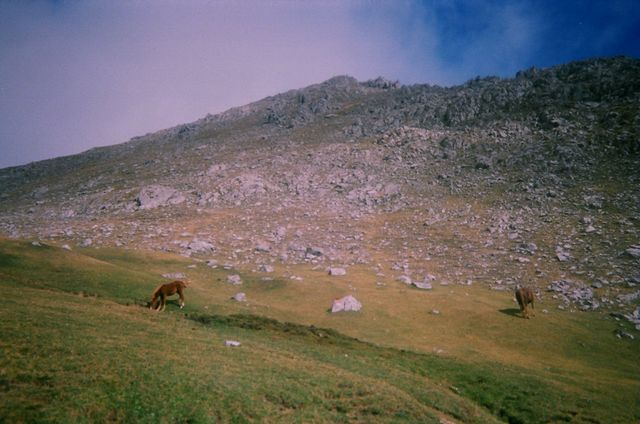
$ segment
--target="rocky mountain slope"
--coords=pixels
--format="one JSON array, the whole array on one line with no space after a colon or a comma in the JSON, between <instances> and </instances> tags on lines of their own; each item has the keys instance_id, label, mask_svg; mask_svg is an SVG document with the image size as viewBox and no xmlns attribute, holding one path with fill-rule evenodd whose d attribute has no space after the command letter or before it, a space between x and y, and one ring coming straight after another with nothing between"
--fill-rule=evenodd
<instances>
[{"instance_id":1,"label":"rocky mountain slope","mask_svg":"<svg viewBox=\"0 0 640 424\"><path fill-rule=\"evenodd\" d=\"M546 69L528 69L511 79L477 78L459 86L402 85L381 78L363 83L344 75L298 90L293 90L187 124L135 138L124 144L94 149L81 154L0 170L0 234L11 237L55 241L70 248L110 246L175 252L226 266L251 269L264 265L330 267L365 266L373 283L482 284L500 291L517 283L536 284L543 295L556 298L561 308L632 310L640 298L640 75L640 60L618 57L577 62Z\"/></svg>"}]
</instances>

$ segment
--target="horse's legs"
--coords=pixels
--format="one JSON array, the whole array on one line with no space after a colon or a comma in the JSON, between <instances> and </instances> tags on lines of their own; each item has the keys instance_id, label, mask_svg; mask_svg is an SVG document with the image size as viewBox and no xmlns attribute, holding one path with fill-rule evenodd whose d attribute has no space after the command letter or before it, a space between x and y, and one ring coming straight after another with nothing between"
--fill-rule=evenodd
<instances>
[{"instance_id":1,"label":"horse's legs","mask_svg":"<svg viewBox=\"0 0 640 424\"><path fill-rule=\"evenodd\" d=\"M158 301L158 296L154 295L152 298L150 308L152 310L157 311L159 306Z\"/></svg>"},{"instance_id":2,"label":"horse's legs","mask_svg":"<svg viewBox=\"0 0 640 424\"><path fill-rule=\"evenodd\" d=\"M162 294L161 292L160 297L161 301L160 311L164 311L166 304L166 298L163 292Z\"/></svg>"},{"instance_id":3,"label":"horse's legs","mask_svg":"<svg viewBox=\"0 0 640 424\"><path fill-rule=\"evenodd\" d=\"M185 305L183 292L182 289L178 289L178 293L180 298L180 308L182 309L184 306Z\"/></svg>"}]
</instances>

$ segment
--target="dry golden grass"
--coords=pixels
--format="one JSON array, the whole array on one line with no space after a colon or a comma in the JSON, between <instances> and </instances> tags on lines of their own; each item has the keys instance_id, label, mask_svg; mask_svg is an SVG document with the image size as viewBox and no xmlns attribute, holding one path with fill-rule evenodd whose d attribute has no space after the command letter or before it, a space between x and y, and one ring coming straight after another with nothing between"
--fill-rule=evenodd
<instances>
[{"instance_id":1,"label":"dry golden grass","mask_svg":"<svg viewBox=\"0 0 640 424\"><path fill-rule=\"evenodd\" d=\"M277 265L271 281L263 281L264 274L247 270L210 269L200 261L167 254L104 249L73 252L4 240L0 254L0 284L7 295L0 316L2 323L2 388L9 394L0 405L1 416L10 420L97 421L153 421L159 391L165 421L186 420L310 422L360 421L369 422L405 421L436 422L440 417L463 422L488 422L497 418L514 422L573 421L624 422L638 416L638 343L613 336L618 324L604 314L559 311L550 298L536 305L536 316L530 320L521 319L511 292L496 292L482 286L440 285L436 282L432 291L422 291L393 280L391 274L381 277L367 265L349 267L346 276L330 277L323 267ZM158 273L185 271L192 282L186 293L186 315L216 316L242 313L257 317L258 328L244 327L245 317L204 326L186 319L173 300L165 313L153 313L142 306L158 282ZM262 325L259 316L335 330L368 343L330 335L327 340L275 323ZM329 314L332 300L350 293L364 303L361 312ZM240 271L244 283L236 287L226 282L226 275ZM223 346L224 339L241 339L243 346L233 351ZM238 303L229 298L240 290L246 293L248 302ZM61 407L56 410L48 401L52 397ZM288 279L288 274L302 277L301 281Z\"/></svg>"}]
</instances>

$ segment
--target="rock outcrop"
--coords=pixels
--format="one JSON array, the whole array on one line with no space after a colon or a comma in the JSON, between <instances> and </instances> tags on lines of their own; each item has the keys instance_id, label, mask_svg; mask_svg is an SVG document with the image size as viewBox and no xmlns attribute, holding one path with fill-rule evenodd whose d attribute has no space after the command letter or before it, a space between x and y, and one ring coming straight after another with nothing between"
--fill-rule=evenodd
<instances>
[{"instance_id":1,"label":"rock outcrop","mask_svg":"<svg viewBox=\"0 0 640 424\"><path fill-rule=\"evenodd\" d=\"M558 281L551 293L563 307L589 310L620 309L626 313L635 300L627 301L637 289L640 199L640 60L619 57L590 60L519 72L514 78L475 78L459 86L405 85L382 78L364 82L345 76L270 97L189 123L135 138L124 144L90 150L81 154L0 170L0 235L92 249L109 246L172 252L206 261L208 265L243 272L263 266L262 273L297 265L319 270L365 266L381 284L406 284L426 290L440 284L464 284L471 281L505 291L524 279L542 290ZM438 275L437 283L424 279L428 269ZM241 278L230 276L229 284L241 284ZM429 296L414 289L412 295ZM345 283L350 276L334 279Z\"/></svg>"}]
</instances>

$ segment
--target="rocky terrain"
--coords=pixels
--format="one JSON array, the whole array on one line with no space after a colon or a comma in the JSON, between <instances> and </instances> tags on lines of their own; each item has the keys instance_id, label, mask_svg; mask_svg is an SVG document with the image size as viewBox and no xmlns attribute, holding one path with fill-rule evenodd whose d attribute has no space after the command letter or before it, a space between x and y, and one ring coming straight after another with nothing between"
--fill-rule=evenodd
<instances>
[{"instance_id":1,"label":"rocky terrain","mask_svg":"<svg viewBox=\"0 0 640 424\"><path fill-rule=\"evenodd\" d=\"M640 287L640 60L618 57L571 63L547 69L530 68L509 79L479 77L459 86L404 85L380 78L362 83L344 75L298 90L293 90L187 124L135 138L123 144L93 149L84 153L0 170L0 235L53 242L71 248L115 247L172 251L228 268L273 270L273 265L336 268L349 275L349 267L359 266L370 270L372 284L412 284L422 289L445 284L482 284L493 290L511 289L516 284L534 284L542 297L557 299L558 307L570 310L610 310L620 319L638 320Z\"/></svg>"}]
</instances>

